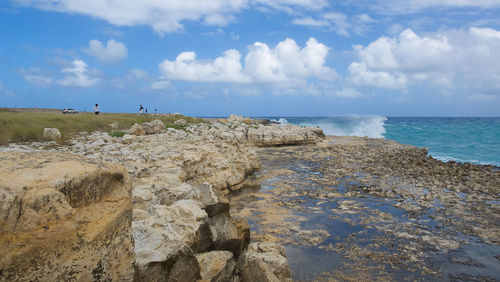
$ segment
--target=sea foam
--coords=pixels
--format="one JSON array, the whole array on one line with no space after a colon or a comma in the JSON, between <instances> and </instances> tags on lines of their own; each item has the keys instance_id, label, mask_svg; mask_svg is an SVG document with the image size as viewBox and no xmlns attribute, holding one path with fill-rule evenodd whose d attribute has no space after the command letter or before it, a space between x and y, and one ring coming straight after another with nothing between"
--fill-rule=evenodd
<instances>
[{"instance_id":1,"label":"sea foam","mask_svg":"<svg viewBox=\"0 0 500 282\"><path fill-rule=\"evenodd\" d=\"M281 118L276 120L282 124L287 124L289 123L301 126L318 126L323 129L323 130L326 135L346 136L356 136L363 137L365 136L373 138L384 138L384 134L386 133L385 124L387 118L378 116L348 116L344 117L328 117L306 118Z\"/></svg>"}]
</instances>

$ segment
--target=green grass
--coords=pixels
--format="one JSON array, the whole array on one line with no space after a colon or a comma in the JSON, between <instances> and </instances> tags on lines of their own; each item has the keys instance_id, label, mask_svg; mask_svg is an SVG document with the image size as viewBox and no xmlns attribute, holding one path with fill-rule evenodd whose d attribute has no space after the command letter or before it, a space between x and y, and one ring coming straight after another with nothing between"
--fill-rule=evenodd
<instances>
[{"instance_id":1,"label":"green grass","mask_svg":"<svg viewBox=\"0 0 500 282\"><path fill-rule=\"evenodd\" d=\"M122 131L111 131L113 132L108 132L108 134L112 137L123 137L126 133Z\"/></svg>"},{"instance_id":2,"label":"green grass","mask_svg":"<svg viewBox=\"0 0 500 282\"><path fill-rule=\"evenodd\" d=\"M176 125L172 123L173 124L166 124L166 129L172 128L175 129L181 130L185 130L185 127L184 126Z\"/></svg>"},{"instance_id":3,"label":"green grass","mask_svg":"<svg viewBox=\"0 0 500 282\"><path fill-rule=\"evenodd\" d=\"M65 115L59 112L53 112L9 111L0 109L0 144L5 144L15 142L23 142L43 140L43 129L47 127L58 128L63 138L62 142L70 138L72 134L81 132L104 131L111 131L109 124L116 122L120 123L120 129L128 129L135 123L141 123L159 119L166 124L167 128L170 127L176 128L173 122L181 118L191 123L200 123L205 121L199 118L184 117L177 115L158 116L150 115L126 114L110 114L102 113L96 116L92 113L81 113L74 115Z\"/></svg>"}]
</instances>

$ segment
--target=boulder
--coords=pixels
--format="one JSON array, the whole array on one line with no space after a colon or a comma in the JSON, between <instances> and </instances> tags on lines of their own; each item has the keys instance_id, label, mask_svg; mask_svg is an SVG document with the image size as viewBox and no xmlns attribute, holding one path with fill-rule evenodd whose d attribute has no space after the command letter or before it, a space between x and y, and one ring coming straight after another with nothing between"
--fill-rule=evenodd
<instances>
[{"instance_id":1,"label":"boulder","mask_svg":"<svg viewBox=\"0 0 500 282\"><path fill-rule=\"evenodd\" d=\"M183 126L187 126L188 122L184 119L179 119L175 121L174 124L175 125L185 127Z\"/></svg>"},{"instance_id":2,"label":"boulder","mask_svg":"<svg viewBox=\"0 0 500 282\"><path fill-rule=\"evenodd\" d=\"M236 263L233 258L233 254L228 251L213 251L195 255L201 268L200 274L201 273L202 281L219 282L231 281L234 277L234 272Z\"/></svg>"},{"instance_id":3,"label":"boulder","mask_svg":"<svg viewBox=\"0 0 500 282\"><path fill-rule=\"evenodd\" d=\"M136 123L129 129L129 133L135 135L146 135L146 131L144 130L142 126Z\"/></svg>"},{"instance_id":4,"label":"boulder","mask_svg":"<svg viewBox=\"0 0 500 282\"><path fill-rule=\"evenodd\" d=\"M245 282L248 281L292 281L290 268L286 259L286 254L283 247L275 243L263 243L257 242L249 245L248 249L241 257L238 264L241 281Z\"/></svg>"},{"instance_id":5,"label":"boulder","mask_svg":"<svg viewBox=\"0 0 500 282\"><path fill-rule=\"evenodd\" d=\"M150 122L145 122L141 124L142 127L146 133L147 134L154 134L161 133L166 131L165 124L161 121L157 119L154 120Z\"/></svg>"},{"instance_id":6,"label":"boulder","mask_svg":"<svg viewBox=\"0 0 500 282\"><path fill-rule=\"evenodd\" d=\"M153 281L174 281L185 282L196 281L201 278L200 273L200 267L195 255L190 247L181 241L169 241L168 245L159 233L146 233L145 237L137 234L141 231L134 228L134 237L145 239L138 242L136 238L136 248L135 246L136 260L134 270L134 281L142 281L146 282Z\"/></svg>"},{"instance_id":7,"label":"boulder","mask_svg":"<svg viewBox=\"0 0 500 282\"><path fill-rule=\"evenodd\" d=\"M61 135L60 131L56 128L44 128L43 135L43 137L52 140L57 140L61 139Z\"/></svg>"},{"instance_id":8,"label":"boulder","mask_svg":"<svg viewBox=\"0 0 500 282\"><path fill-rule=\"evenodd\" d=\"M210 227L213 235L213 249L218 250L227 250L232 252L235 258L238 258L245 248L248 246L250 238L250 230L247 221L242 219L231 219L228 214L221 214L209 219Z\"/></svg>"},{"instance_id":9,"label":"boulder","mask_svg":"<svg viewBox=\"0 0 500 282\"><path fill-rule=\"evenodd\" d=\"M118 130L120 126L119 122L117 122L109 124L109 127L113 130Z\"/></svg>"},{"instance_id":10,"label":"boulder","mask_svg":"<svg viewBox=\"0 0 500 282\"><path fill-rule=\"evenodd\" d=\"M131 224L132 218L131 191L131 182L127 172L122 166L106 162L92 161L76 155L47 152L0 152L0 220L0 248L3 254L0 258L1 280L12 281L65 281L102 280L131 281L133 277L133 244Z\"/></svg>"}]
</instances>

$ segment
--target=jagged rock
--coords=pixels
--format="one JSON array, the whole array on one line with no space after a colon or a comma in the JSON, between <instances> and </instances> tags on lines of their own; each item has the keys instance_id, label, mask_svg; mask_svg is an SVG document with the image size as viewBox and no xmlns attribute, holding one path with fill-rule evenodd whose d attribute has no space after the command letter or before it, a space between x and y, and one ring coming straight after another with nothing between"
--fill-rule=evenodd
<instances>
[{"instance_id":1,"label":"jagged rock","mask_svg":"<svg viewBox=\"0 0 500 282\"><path fill-rule=\"evenodd\" d=\"M250 244L247 251L240 257L239 266L240 278L242 282L259 281L292 281L290 269L286 259L286 254L283 247L274 243L261 243L259 242Z\"/></svg>"},{"instance_id":2,"label":"jagged rock","mask_svg":"<svg viewBox=\"0 0 500 282\"><path fill-rule=\"evenodd\" d=\"M179 119L175 121L174 124L174 125L181 126L187 126L188 122L184 119Z\"/></svg>"},{"instance_id":3,"label":"jagged rock","mask_svg":"<svg viewBox=\"0 0 500 282\"><path fill-rule=\"evenodd\" d=\"M44 128L43 135L43 137L52 140L57 140L61 139L61 135L60 131L56 128Z\"/></svg>"},{"instance_id":4,"label":"jagged rock","mask_svg":"<svg viewBox=\"0 0 500 282\"><path fill-rule=\"evenodd\" d=\"M219 282L231 281L234 277L234 272L236 264L233 258L233 253L226 251L212 251L195 255L197 259L201 268L200 274L201 273L202 281Z\"/></svg>"},{"instance_id":5,"label":"jagged rock","mask_svg":"<svg viewBox=\"0 0 500 282\"><path fill-rule=\"evenodd\" d=\"M199 266L194 254L211 250L232 252L234 258L239 258L249 244L250 234L248 223L244 220L230 218L229 202L225 195L242 187L246 177L260 168L260 163L252 148L247 146L247 133L250 127L255 125L229 123L224 125L217 122L212 124L191 124L186 131L176 130L143 136L146 132L141 125L135 124L128 133L118 140L109 137L107 133L95 132L85 136L77 136L72 141L73 146L59 146L56 150L81 154L96 162L105 160L115 162L125 166L132 178L133 220L132 224L136 261L134 278L140 281L149 281L157 279L190 281L200 278ZM223 141L219 135L226 131L231 140ZM58 217L65 216L65 209L57 209Z\"/></svg>"},{"instance_id":6,"label":"jagged rock","mask_svg":"<svg viewBox=\"0 0 500 282\"><path fill-rule=\"evenodd\" d=\"M211 185L207 183L196 185L193 188L193 198L199 199L203 206L203 208L207 213L209 217L213 217L219 214L229 212L230 207L230 203L228 199L222 194L220 190Z\"/></svg>"},{"instance_id":7,"label":"jagged rock","mask_svg":"<svg viewBox=\"0 0 500 282\"><path fill-rule=\"evenodd\" d=\"M131 228L132 212L130 197L131 186L128 174L122 166L106 162L92 162L80 156L48 152L0 152L0 220L0 247L2 254L0 260L1 280L18 281L35 281L102 280L131 281L133 276L132 232Z\"/></svg>"},{"instance_id":8,"label":"jagged rock","mask_svg":"<svg viewBox=\"0 0 500 282\"><path fill-rule=\"evenodd\" d=\"M142 126L136 123L129 129L129 133L135 135L146 135L146 132Z\"/></svg>"},{"instance_id":9,"label":"jagged rock","mask_svg":"<svg viewBox=\"0 0 500 282\"><path fill-rule=\"evenodd\" d=\"M161 121L157 119L154 120L150 122L145 122L141 124L142 127L146 133L147 134L154 134L161 133L165 131L166 131L165 124Z\"/></svg>"},{"instance_id":10,"label":"jagged rock","mask_svg":"<svg viewBox=\"0 0 500 282\"><path fill-rule=\"evenodd\" d=\"M230 218L228 214L221 214L209 219L210 226L213 236L213 248L216 250L227 250L232 252L235 258L238 258L239 256L248 245L250 238L250 231L249 226L246 220Z\"/></svg>"},{"instance_id":11,"label":"jagged rock","mask_svg":"<svg viewBox=\"0 0 500 282\"><path fill-rule=\"evenodd\" d=\"M109 127L113 130L118 130L120 126L119 122L117 122L109 124Z\"/></svg>"}]
</instances>

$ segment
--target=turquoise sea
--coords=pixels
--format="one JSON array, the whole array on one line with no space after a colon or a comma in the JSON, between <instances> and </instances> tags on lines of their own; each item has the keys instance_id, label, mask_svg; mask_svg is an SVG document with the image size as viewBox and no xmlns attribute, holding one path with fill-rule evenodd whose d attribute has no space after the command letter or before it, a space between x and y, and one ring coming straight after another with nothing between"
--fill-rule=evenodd
<instances>
[{"instance_id":1,"label":"turquoise sea","mask_svg":"<svg viewBox=\"0 0 500 282\"><path fill-rule=\"evenodd\" d=\"M276 117L270 118L284 124L288 123L296 125L317 126L321 127L327 135L367 136L374 138L384 138L411 145L428 148L429 155L443 161L469 162L479 164L487 164L500 166L500 117L390 117L368 116L349 116L347 117Z\"/></svg>"}]
</instances>

